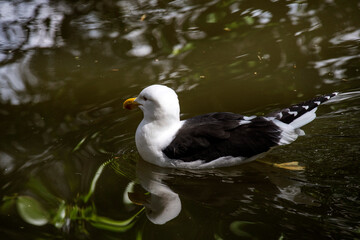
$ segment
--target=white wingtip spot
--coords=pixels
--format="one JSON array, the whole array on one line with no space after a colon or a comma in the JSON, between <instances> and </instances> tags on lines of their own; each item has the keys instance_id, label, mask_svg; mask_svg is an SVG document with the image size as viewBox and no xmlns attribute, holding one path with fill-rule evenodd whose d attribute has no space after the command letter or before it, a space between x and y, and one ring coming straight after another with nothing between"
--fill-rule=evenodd
<instances>
[{"instance_id":1,"label":"white wingtip spot","mask_svg":"<svg viewBox=\"0 0 360 240\"><path fill-rule=\"evenodd\" d=\"M310 111L307 112L298 118L296 119L292 122L289 124L292 126L296 129L297 128L299 128L307 124L316 118L316 114L315 113L317 109L318 108L315 108Z\"/></svg>"},{"instance_id":2,"label":"white wingtip spot","mask_svg":"<svg viewBox=\"0 0 360 240\"><path fill-rule=\"evenodd\" d=\"M296 116L297 116L298 112L294 111L289 111L288 113L293 115Z\"/></svg>"},{"instance_id":3,"label":"white wingtip spot","mask_svg":"<svg viewBox=\"0 0 360 240\"><path fill-rule=\"evenodd\" d=\"M239 125L243 125L251 123L251 121L245 120L241 120L240 122L239 120Z\"/></svg>"},{"instance_id":4,"label":"white wingtip spot","mask_svg":"<svg viewBox=\"0 0 360 240\"><path fill-rule=\"evenodd\" d=\"M314 101L315 104L320 105L322 103L319 101Z\"/></svg>"},{"instance_id":5,"label":"white wingtip spot","mask_svg":"<svg viewBox=\"0 0 360 240\"><path fill-rule=\"evenodd\" d=\"M257 117L255 116L249 116L251 117L244 116L243 119L247 121L251 121L253 119Z\"/></svg>"},{"instance_id":6,"label":"white wingtip spot","mask_svg":"<svg viewBox=\"0 0 360 240\"><path fill-rule=\"evenodd\" d=\"M303 107L306 111L309 107L310 106L305 105L301 107Z\"/></svg>"}]
</instances>

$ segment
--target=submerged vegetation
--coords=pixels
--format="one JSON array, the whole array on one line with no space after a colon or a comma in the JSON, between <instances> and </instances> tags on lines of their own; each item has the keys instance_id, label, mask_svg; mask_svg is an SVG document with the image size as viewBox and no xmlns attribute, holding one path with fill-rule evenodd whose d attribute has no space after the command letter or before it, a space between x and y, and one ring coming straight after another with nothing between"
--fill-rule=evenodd
<instances>
[{"instance_id":1,"label":"submerged vegetation","mask_svg":"<svg viewBox=\"0 0 360 240\"><path fill-rule=\"evenodd\" d=\"M86 229L86 224L90 224L96 228L116 232L124 232L130 230L136 222L136 218L145 208L138 208L127 214L131 216L124 220L117 220L98 215L93 197L95 192L97 183L105 168L110 165L119 166L118 157L104 163L98 168L91 182L89 192L84 195L80 195L68 202L54 195L49 191L41 180L35 177L31 178L27 184L27 195L4 196L0 209L2 214L10 214L16 208L18 215L27 223L36 226L43 226L49 224L60 230L66 236L70 234L74 231L78 236L90 234ZM123 176L126 176L121 169L117 167L117 173ZM134 167L131 169L127 168L126 171L135 171ZM125 196L128 192L124 192Z\"/></svg>"}]
</instances>

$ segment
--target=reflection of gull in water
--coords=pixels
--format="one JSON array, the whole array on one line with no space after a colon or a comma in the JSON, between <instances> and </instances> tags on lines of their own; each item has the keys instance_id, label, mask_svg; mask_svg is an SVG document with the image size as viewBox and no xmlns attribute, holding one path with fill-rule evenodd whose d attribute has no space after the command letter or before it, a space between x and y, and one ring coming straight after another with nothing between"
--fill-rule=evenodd
<instances>
[{"instance_id":1,"label":"reflection of gull in water","mask_svg":"<svg viewBox=\"0 0 360 240\"><path fill-rule=\"evenodd\" d=\"M164 224L178 216L181 210L181 205L180 196L193 202L201 202L201 205L213 208L221 208L224 212L245 211L255 211L258 206L262 205L266 206L271 205L283 207L285 203L280 199L289 201L286 205L291 204L304 204L310 206L318 206L315 200L302 191L302 187L306 185L306 181L301 174L277 169L255 162L251 164L231 168L198 170L194 171L187 169L180 170L163 168L153 165L140 159L137 166L137 175L138 181L141 185L148 193L135 188L135 192L129 193L129 197L133 203L144 205L148 219L155 224Z\"/></svg>"},{"instance_id":2,"label":"reflection of gull in water","mask_svg":"<svg viewBox=\"0 0 360 240\"><path fill-rule=\"evenodd\" d=\"M173 189L184 198L191 198L191 200L201 202L207 206L227 208L232 205L240 209L252 207L258 204L263 205L270 201L270 204L281 204L278 199L284 199L295 204L316 205L313 198L302 191L302 187L306 185L307 180L303 178L302 173L282 170L257 162L230 168L216 169L208 169L201 171L188 170L188 169L176 172L176 178L184 178L180 181L173 181L177 183L172 185ZM246 205L240 204L238 202L244 203Z\"/></svg>"},{"instance_id":3,"label":"reflection of gull in water","mask_svg":"<svg viewBox=\"0 0 360 240\"><path fill-rule=\"evenodd\" d=\"M163 183L163 180L167 179L168 175L165 173L161 172L159 168L150 164L140 160L137 165L136 173L138 181L145 190L149 192L149 194L136 192L137 193L129 193L129 198L135 203L139 204L144 205L147 216L149 220L155 224L163 224L177 217L181 210L181 202L178 194L171 190L167 185Z\"/></svg>"}]
</instances>

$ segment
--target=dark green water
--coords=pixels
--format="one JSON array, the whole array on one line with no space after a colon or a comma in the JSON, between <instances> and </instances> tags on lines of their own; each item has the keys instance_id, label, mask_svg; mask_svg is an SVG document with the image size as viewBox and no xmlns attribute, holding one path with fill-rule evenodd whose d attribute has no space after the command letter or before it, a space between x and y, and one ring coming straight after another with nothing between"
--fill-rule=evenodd
<instances>
[{"instance_id":1,"label":"dark green water","mask_svg":"<svg viewBox=\"0 0 360 240\"><path fill-rule=\"evenodd\" d=\"M63 1L36 0L32 1L0 1L0 239L309 239L360 239L360 4L357 0L339 1L218 1ZM156 82L170 86L178 92L183 118L214 111L229 111L250 115L267 113L324 93L336 91L346 93L341 100L319 107L317 119L303 128L307 134L290 145L272 150L263 160L274 163L298 161L305 171L290 171L255 162L231 168L196 171L162 169L142 162L136 152L134 133L143 115L138 111L129 112L122 109L122 103L126 98L135 96L145 87Z\"/></svg>"}]
</instances>

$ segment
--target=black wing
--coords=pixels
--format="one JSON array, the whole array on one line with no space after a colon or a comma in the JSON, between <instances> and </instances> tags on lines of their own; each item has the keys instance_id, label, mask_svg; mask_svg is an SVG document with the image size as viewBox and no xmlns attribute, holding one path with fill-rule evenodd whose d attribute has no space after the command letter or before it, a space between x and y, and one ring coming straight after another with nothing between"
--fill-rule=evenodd
<instances>
[{"instance_id":1,"label":"black wing","mask_svg":"<svg viewBox=\"0 0 360 240\"><path fill-rule=\"evenodd\" d=\"M172 159L180 159L187 162L198 160L202 160L209 162L223 156L244 157L250 157L269 150L271 147L276 146L280 138L281 130L271 121L263 117L256 117L250 120L241 115L232 113L211 113L188 119L177 133L173 140L163 151L166 156Z\"/></svg>"}]
</instances>

